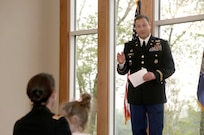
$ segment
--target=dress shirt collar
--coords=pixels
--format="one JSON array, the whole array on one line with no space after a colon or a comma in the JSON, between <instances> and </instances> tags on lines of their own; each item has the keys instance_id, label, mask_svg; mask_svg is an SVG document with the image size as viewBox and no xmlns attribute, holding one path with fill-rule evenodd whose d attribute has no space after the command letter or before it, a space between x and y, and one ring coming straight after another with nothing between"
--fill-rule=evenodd
<instances>
[{"instance_id":1,"label":"dress shirt collar","mask_svg":"<svg viewBox=\"0 0 204 135\"><path fill-rule=\"evenodd\" d=\"M140 38L139 36L140 44L142 46L144 40L145 42L145 44L146 46L150 38L151 34L149 34L149 35L145 40Z\"/></svg>"}]
</instances>

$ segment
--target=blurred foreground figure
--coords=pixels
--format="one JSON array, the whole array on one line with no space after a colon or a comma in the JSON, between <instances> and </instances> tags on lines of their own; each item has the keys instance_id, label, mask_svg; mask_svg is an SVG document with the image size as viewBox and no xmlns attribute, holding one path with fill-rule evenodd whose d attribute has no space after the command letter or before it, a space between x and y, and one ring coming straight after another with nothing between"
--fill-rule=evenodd
<instances>
[{"instance_id":1,"label":"blurred foreground figure","mask_svg":"<svg viewBox=\"0 0 204 135\"><path fill-rule=\"evenodd\" d=\"M27 94L29 98L33 104L32 110L27 114L15 123L13 133L13 135L71 135L71 132L68 123L65 118L59 115L56 115L50 111L53 106L55 102L55 93L56 95L55 86L55 81L52 75L45 73L41 73L32 77L29 81L27 85Z\"/></svg>"}]
</instances>

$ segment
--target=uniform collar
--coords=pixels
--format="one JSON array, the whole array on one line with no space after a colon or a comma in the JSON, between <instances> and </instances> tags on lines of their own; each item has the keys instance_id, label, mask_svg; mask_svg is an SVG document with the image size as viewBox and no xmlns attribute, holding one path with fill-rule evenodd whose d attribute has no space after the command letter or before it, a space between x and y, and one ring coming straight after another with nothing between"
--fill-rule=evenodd
<instances>
[{"instance_id":1,"label":"uniform collar","mask_svg":"<svg viewBox=\"0 0 204 135\"><path fill-rule=\"evenodd\" d=\"M144 40L145 42L146 46L151 36L151 34L149 34L149 35L145 40L140 38L139 36L139 39L141 46Z\"/></svg>"}]
</instances>

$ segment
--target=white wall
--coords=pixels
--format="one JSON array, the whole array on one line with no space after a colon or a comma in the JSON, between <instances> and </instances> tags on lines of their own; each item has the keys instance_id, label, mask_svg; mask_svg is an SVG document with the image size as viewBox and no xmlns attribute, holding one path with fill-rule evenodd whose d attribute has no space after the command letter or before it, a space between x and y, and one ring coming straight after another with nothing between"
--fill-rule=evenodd
<instances>
[{"instance_id":1,"label":"white wall","mask_svg":"<svg viewBox=\"0 0 204 135\"><path fill-rule=\"evenodd\" d=\"M12 135L13 125L15 121L27 113L30 109L30 102L27 97L26 92L26 86L29 79L35 74L42 72L48 72L54 75L56 83L58 89L59 77L59 0L0 0L0 83L0 135ZM57 105L54 110L57 110Z\"/></svg>"}]
</instances>

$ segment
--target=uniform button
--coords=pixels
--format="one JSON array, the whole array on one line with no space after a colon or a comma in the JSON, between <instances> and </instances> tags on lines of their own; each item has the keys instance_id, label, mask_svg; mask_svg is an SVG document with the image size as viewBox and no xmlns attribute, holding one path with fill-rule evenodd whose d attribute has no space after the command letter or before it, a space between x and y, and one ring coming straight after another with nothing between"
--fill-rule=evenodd
<instances>
[{"instance_id":1,"label":"uniform button","mask_svg":"<svg viewBox=\"0 0 204 135\"><path fill-rule=\"evenodd\" d=\"M141 55L141 58L144 58L144 55Z\"/></svg>"},{"instance_id":2,"label":"uniform button","mask_svg":"<svg viewBox=\"0 0 204 135\"><path fill-rule=\"evenodd\" d=\"M141 61L141 64L144 64L144 61Z\"/></svg>"},{"instance_id":3,"label":"uniform button","mask_svg":"<svg viewBox=\"0 0 204 135\"><path fill-rule=\"evenodd\" d=\"M158 63L158 59L155 59L154 62L156 65Z\"/></svg>"},{"instance_id":4,"label":"uniform button","mask_svg":"<svg viewBox=\"0 0 204 135\"><path fill-rule=\"evenodd\" d=\"M157 53L156 55L155 53L155 57L158 57Z\"/></svg>"}]
</instances>

